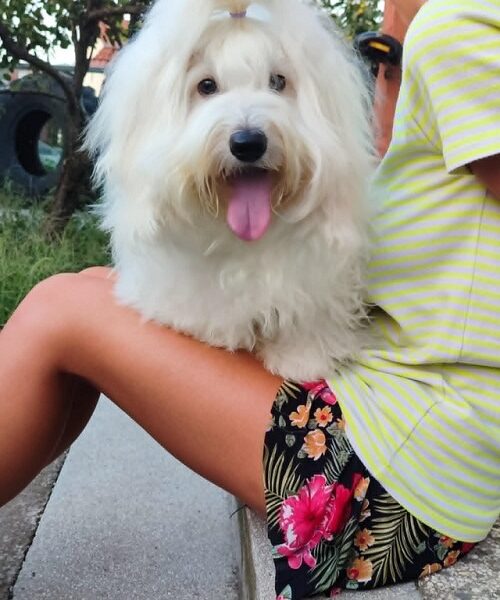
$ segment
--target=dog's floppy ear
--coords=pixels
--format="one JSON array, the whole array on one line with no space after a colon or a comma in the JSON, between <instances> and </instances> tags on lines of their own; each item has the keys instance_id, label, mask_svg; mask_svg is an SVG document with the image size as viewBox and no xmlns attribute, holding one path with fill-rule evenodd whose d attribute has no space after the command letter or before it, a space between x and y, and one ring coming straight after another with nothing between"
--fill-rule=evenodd
<instances>
[{"instance_id":1,"label":"dog's floppy ear","mask_svg":"<svg viewBox=\"0 0 500 600\"><path fill-rule=\"evenodd\" d=\"M321 199L321 210L325 210L324 226L337 241L348 238L350 230L357 227L356 222L363 222L359 215L366 213L364 204L366 180L374 164L370 101L367 83L363 77L363 69L352 49L334 25L328 15L319 9L315 10L305 2L293 1L294 7L290 11L291 0L272 0L271 5L275 26L281 27L280 38L290 65L294 70L298 105L305 125L302 141L311 157L311 188L308 197L315 202ZM309 213L311 206L308 202L300 202L293 209L293 217L298 220ZM339 224L349 224L349 227L331 226L332 219Z\"/></svg>"},{"instance_id":2,"label":"dog's floppy ear","mask_svg":"<svg viewBox=\"0 0 500 600\"><path fill-rule=\"evenodd\" d=\"M140 149L149 150L151 143L143 143L155 136L166 136L171 124L183 121L180 112L187 110L187 102L183 101L183 77L194 47L210 20L214 8L211 0L157 0L149 11L139 35L122 49L108 71L99 108L86 130L85 147L95 158L94 182L103 188L102 202L95 208L103 217L102 225L107 229L114 229L118 220L127 215L133 215L131 228L146 235L154 229L158 202L147 183L149 179L141 165L153 163L155 158L141 155Z\"/></svg>"}]
</instances>

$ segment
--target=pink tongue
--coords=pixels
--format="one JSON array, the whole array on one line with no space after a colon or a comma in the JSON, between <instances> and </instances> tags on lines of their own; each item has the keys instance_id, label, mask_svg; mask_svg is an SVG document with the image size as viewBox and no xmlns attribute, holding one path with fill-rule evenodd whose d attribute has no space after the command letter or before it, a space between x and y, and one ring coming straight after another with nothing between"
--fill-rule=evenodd
<instances>
[{"instance_id":1,"label":"pink tongue","mask_svg":"<svg viewBox=\"0 0 500 600\"><path fill-rule=\"evenodd\" d=\"M271 178L269 174L263 171L257 171L252 173L245 173L234 177L230 182L230 196L227 214L227 222L232 231L240 238L246 241L255 241L262 237L270 224L271 216Z\"/></svg>"}]
</instances>

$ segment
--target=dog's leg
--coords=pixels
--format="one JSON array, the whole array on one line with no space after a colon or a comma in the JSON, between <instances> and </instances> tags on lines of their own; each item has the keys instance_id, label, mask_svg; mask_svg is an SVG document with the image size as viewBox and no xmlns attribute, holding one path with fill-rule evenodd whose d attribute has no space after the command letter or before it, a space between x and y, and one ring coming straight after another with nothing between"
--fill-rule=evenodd
<instances>
[{"instance_id":1,"label":"dog's leg","mask_svg":"<svg viewBox=\"0 0 500 600\"><path fill-rule=\"evenodd\" d=\"M283 377L297 381L312 381L324 378L331 374L336 362L330 356L322 340L317 339L309 334L300 335L300 333L295 332L291 334L281 333L277 339L264 343L259 349L258 354L267 370L274 374L278 374Z\"/></svg>"}]
</instances>

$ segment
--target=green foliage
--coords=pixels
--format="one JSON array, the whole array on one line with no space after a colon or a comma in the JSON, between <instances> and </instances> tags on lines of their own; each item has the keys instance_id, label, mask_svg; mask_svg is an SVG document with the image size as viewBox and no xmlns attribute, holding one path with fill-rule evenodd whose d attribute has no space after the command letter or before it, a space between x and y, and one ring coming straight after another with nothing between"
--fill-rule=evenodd
<instances>
[{"instance_id":1,"label":"green foliage","mask_svg":"<svg viewBox=\"0 0 500 600\"><path fill-rule=\"evenodd\" d=\"M379 30L383 14L380 0L318 0L320 4L330 13L338 25L346 34L351 39L357 35L366 31L374 31Z\"/></svg>"},{"instance_id":2,"label":"green foliage","mask_svg":"<svg viewBox=\"0 0 500 600\"><path fill-rule=\"evenodd\" d=\"M110 264L107 236L96 227L96 218L86 213L75 213L60 238L53 241L47 241L42 232L42 225L46 216L44 204L30 205L23 198L4 191L0 191L0 327L31 288L42 279L59 272L76 272L89 266Z\"/></svg>"},{"instance_id":3,"label":"green foliage","mask_svg":"<svg viewBox=\"0 0 500 600\"><path fill-rule=\"evenodd\" d=\"M53 46L68 48L78 37L80 23L84 22L89 13L89 5L96 9L107 8L113 9L122 6L147 5L150 1L138 2L127 0L102 0L91 2L84 0L32 0L27 2L23 0L0 0L0 21L7 25L16 41L32 54L45 58ZM321 5L325 7L342 29L351 37L364 31L378 29L382 15L379 0L317 0ZM108 32L112 40L121 43L127 33L121 29L122 14L114 16L110 14L103 19L110 27ZM0 67L13 67L17 59L4 53L0 46ZM98 35L97 25L95 35Z\"/></svg>"},{"instance_id":4,"label":"green foliage","mask_svg":"<svg viewBox=\"0 0 500 600\"><path fill-rule=\"evenodd\" d=\"M54 46L66 48L71 44L71 21L77 19L83 2L62 2L50 0L26 2L22 0L0 0L0 21L7 25L15 35L15 40L30 52L43 58L47 56L49 49ZM16 59L0 49L0 66L10 68L15 67Z\"/></svg>"},{"instance_id":5,"label":"green foliage","mask_svg":"<svg viewBox=\"0 0 500 600\"><path fill-rule=\"evenodd\" d=\"M129 33L122 28L123 12L118 11L122 7L135 7L147 5L150 1L124 0L50 0L0 0L0 20L8 29L13 40L30 54L46 60L51 49L55 47L67 48L81 41L83 28L87 28L85 35L85 44L91 49L99 35L98 23L100 19L109 26L107 33L111 42L121 44ZM3 51L0 44L0 68L13 69L19 59ZM91 17L94 11L109 11L96 20ZM92 35L88 36L88 25L92 29Z\"/></svg>"},{"instance_id":6,"label":"green foliage","mask_svg":"<svg viewBox=\"0 0 500 600\"><path fill-rule=\"evenodd\" d=\"M27 2L23 0L0 0L0 20L10 31L13 39L30 53L46 60L51 48L57 46L66 48L80 39L82 24L86 23L93 10L109 9L113 10L123 7L147 6L151 0L32 0ZM383 13L380 8L380 0L315 0L328 11L347 36L352 38L361 32L379 29ZM107 32L111 41L120 44L126 39L127 33L121 26L123 14L109 14L102 19L109 27ZM7 54L0 45L0 68L14 69L18 60L16 57ZM95 32L88 44L90 49L99 35L97 20L93 25ZM137 14L133 19L133 27L137 19Z\"/></svg>"}]
</instances>

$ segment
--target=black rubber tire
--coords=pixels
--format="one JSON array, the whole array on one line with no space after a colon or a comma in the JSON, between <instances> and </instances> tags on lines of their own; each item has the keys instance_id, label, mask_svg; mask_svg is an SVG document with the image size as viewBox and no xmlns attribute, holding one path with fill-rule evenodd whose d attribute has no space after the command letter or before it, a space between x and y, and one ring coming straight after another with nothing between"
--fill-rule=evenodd
<instances>
[{"instance_id":1,"label":"black rubber tire","mask_svg":"<svg viewBox=\"0 0 500 600\"><path fill-rule=\"evenodd\" d=\"M52 118L63 134L63 156L66 150L67 137L66 132L67 112L64 100L52 95L36 92L22 92L0 91L0 180L11 182L17 187L22 189L26 195L37 197L44 194L57 185L61 173L62 159L54 170L48 172L41 163L38 152L38 140L44 124Z\"/></svg>"}]
</instances>

